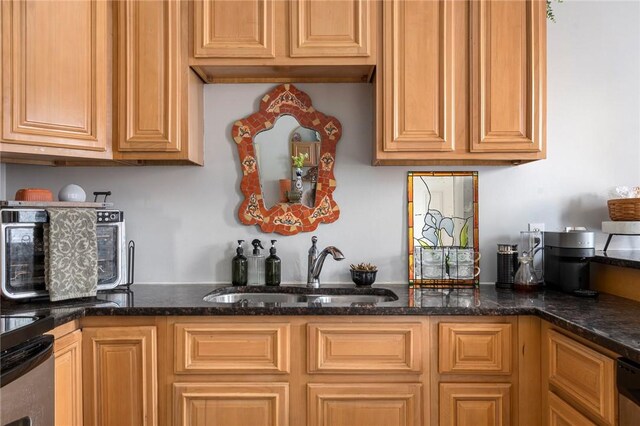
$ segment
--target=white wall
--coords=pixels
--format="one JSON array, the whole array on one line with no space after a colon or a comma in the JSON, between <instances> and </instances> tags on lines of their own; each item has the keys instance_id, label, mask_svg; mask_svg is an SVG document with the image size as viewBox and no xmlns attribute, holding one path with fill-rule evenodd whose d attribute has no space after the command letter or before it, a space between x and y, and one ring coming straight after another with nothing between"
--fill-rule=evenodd
<instances>
[{"instance_id":1,"label":"white wall","mask_svg":"<svg viewBox=\"0 0 640 426\"><path fill-rule=\"evenodd\" d=\"M583 225L597 230L607 217L606 198L613 185L640 185L640 4L636 2L578 2L555 4L557 23L548 25L548 160L512 167L458 167L450 169L479 170L480 226L482 281L494 281L496 243L514 241L529 222L544 222L548 230L568 225ZM7 170L7 195L21 187L44 186L56 191L63 185L74 181L90 191L111 189L117 206L126 212L129 236L136 240L138 250L136 270L138 282L229 282L231 260L236 239L279 239L279 252L284 262L284 282L303 282L311 233L289 237L261 234L256 228L239 225L235 213L241 201L236 147L228 135L234 121L255 111L261 96L273 86L268 84L250 85L210 85L205 87L205 167L77 168L55 168L8 165ZM372 86L361 84L301 84L297 86L308 93L318 109L342 120L344 135L338 146L336 169L338 186L334 194L341 209L341 218L333 225L320 225L317 231L321 247L331 243L342 249L348 260L341 263L327 260L322 279L327 282L349 282L348 264L367 260L380 266L379 282L407 282L405 182L407 170L432 170L436 168L371 167L372 137ZM622 238L614 241L612 248L640 247L640 242ZM600 248L605 238L599 234Z\"/></svg>"}]
</instances>

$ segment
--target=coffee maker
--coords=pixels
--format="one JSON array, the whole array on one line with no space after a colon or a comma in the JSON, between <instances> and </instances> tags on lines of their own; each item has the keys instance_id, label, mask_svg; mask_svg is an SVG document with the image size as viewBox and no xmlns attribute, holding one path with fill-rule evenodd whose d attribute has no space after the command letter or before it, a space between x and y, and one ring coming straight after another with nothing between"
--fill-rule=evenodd
<instances>
[{"instance_id":1,"label":"coffee maker","mask_svg":"<svg viewBox=\"0 0 640 426\"><path fill-rule=\"evenodd\" d=\"M544 232L544 269L545 285L549 288L580 296L594 297L598 293L589 289L589 261L595 254L595 234L585 229L566 228L564 232Z\"/></svg>"}]
</instances>

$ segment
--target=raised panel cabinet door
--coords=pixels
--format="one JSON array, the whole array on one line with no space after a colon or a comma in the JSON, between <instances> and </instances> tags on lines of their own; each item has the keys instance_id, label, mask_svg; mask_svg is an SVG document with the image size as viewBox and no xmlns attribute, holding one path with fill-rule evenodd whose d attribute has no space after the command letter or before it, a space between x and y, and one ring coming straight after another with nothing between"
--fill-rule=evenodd
<instances>
[{"instance_id":1,"label":"raised panel cabinet door","mask_svg":"<svg viewBox=\"0 0 640 426\"><path fill-rule=\"evenodd\" d=\"M512 324L489 323L485 324L477 323L439 323L439 371L443 374L511 374Z\"/></svg>"},{"instance_id":2,"label":"raised panel cabinet door","mask_svg":"<svg viewBox=\"0 0 640 426\"><path fill-rule=\"evenodd\" d=\"M471 152L539 152L544 150L546 110L546 2L542 0L471 0L470 18L471 26L471 70L470 74L471 100Z\"/></svg>"},{"instance_id":3,"label":"raised panel cabinet door","mask_svg":"<svg viewBox=\"0 0 640 426\"><path fill-rule=\"evenodd\" d=\"M422 328L421 323L370 323L348 324L324 323L310 323L308 327L308 370L310 374L323 373L359 373L372 372L378 374L407 372L408 373L419 373L422 369L422 346L421 342Z\"/></svg>"},{"instance_id":4,"label":"raised panel cabinet door","mask_svg":"<svg viewBox=\"0 0 640 426\"><path fill-rule=\"evenodd\" d=\"M289 388L287 383L237 383L177 383L173 384L174 396L174 418L173 425L178 426L289 426Z\"/></svg>"},{"instance_id":5,"label":"raised panel cabinet door","mask_svg":"<svg viewBox=\"0 0 640 426\"><path fill-rule=\"evenodd\" d=\"M465 21L456 20L454 10L466 5L454 0L392 0L383 2L383 46L382 77L383 85L382 152L407 152L406 160L411 158L410 152L444 152L453 151L456 145L456 128L464 124L456 114L456 106L454 102L454 83L464 70L464 66L455 55L455 50L463 48L456 34Z\"/></svg>"},{"instance_id":6,"label":"raised panel cabinet door","mask_svg":"<svg viewBox=\"0 0 640 426\"><path fill-rule=\"evenodd\" d=\"M370 0L290 0L290 57L366 57L371 55L371 30L377 26L371 20Z\"/></svg>"},{"instance_id":7,"label":"raised panel cabinet door","mask_svg":"<svg viewBox=\"0 0 640 426\"><path fill-rule=\"evenodd\" d=\"M439 404L439 425L444 426L506 426L511 424L511 403L510 398L511 384L505 383L488 383L484 384L472 383L441 383L440 387Z\"/></svg>"},{"instance_id":8,"label":"raised panel cabinet door","mask_svg":"<svg viewBox=\"0 0 640 426\"><path fill-rule=\"evenodd\" d=\"M246 0L242 1L226 0L195 0L194 5L193 26L194 36L194 56L198 58L275 58L274 32L274 8L276 0Z\"/></svg>"},{"instance_id":9,"label":"raised panel cabinet door","mask_svg":"<svg viewBox=\"0 0 640 426\"><path fill-rule=\"evenodd\" d=\"M290 324L266 323L258 323L216 322L215 324L199 323L180 323L175 325L176 347L176 363L175 368L177 373L218 374L241 373L257 373L268 374L289 372L290 346Z\"/></svg>"},{"instance_id":10,"label":"raised panel cabinet door","mask_svg":"<svg viewBox=\"0 0 640 426\"><path fill-rule=\"evenodd\" d=\"M423 413L422 408L422 385L418 383L350 384L325 384L313 383L307 385L308 389L307 402L307 426L354 426L358 425L375 426L422 426Z\"/></svg>"},{"instance_id":11,"label":"raised panel cabinet door","mask_svg":"<svg viewBox=\"0 0 640 426\"><path fill-rule=\"evenodd\" d=\"M185 52L181 52L181 9L179 0L157 0L141 1L127 0L115 2L117 13L117 64L118 118L117 122L118 134L117 147L118 151L126 151L177 152L181 150L180 128L185 125L182 119L182 104L180 94L186 92L181 57Z\"/></svg>"},{"instance_id":12,"label":"raised panel cabinet door","mask_svg":"<svg viewBox=\"0 0 640 426\"><path fill-rule=\"evenodd\" d=\"M595 426L595 424L552 392L548 392L548 411L547 416L548 426Z\"/></svg>"},{"instance_id":13,"label":"raised panel cabinet door","mask_svg":"<svg viewBox=\"0 0 640 426\"><path fill-rule=\"evenodd\" d=\"M549 384L554 387L559 395L575 404L607 424L614 425L616 416L615 389L615 361L600 353L579 343L572 339L553 330L549 330L547 335Z\"/></svg>"},{"instance_id":14,"label":"raised panel cabinet door","mask_svg":"<svg viewBox=\"0 0 640 426\"><path fill-rule=\"evenodd\" d=\"M44 1L36 0L5 0L2 4L2 142L47 147L67 148L105 152L110 144L111 131L107 131L108 88L108 31L107 26L108 2L97 0Z\"/></svg>"},{"instance_id":15,"label":"raised panel cabinet door","mask_svg":"<svg viewBox=\"0 0 640 426\"><path fill-rule=\"evenodd\" d=\"M134 327L87 327L83 329L84 383L85 405L84 416L85 424L99 426L119 426L126 425L153 426L157 424L157 349L156 326L136 326Z\"/></svg>"},{"instance_id":16,"label":"raised panel cabinet door","mask_svg":"<svg viewBox=\"0 0 640 426\"><path fill-rule=\"evenodd\" d=\"M54 347L55 369L55 426L81 426L83 423L82 412L83 414L82 400L82 332L77 330L55 340Z\"/></svg>"}]
</instances>

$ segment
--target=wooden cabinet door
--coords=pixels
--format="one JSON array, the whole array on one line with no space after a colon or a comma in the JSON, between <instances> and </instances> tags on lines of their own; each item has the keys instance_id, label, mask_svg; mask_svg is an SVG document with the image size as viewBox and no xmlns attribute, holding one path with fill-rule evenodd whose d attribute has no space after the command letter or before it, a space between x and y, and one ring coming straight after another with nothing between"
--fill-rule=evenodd
<instances>
[{"instance_id":1,"label":"wooden cabinet door","mask_svg":"<svg viewBox=\"0 0 640 426\"><path fill-rule=\"evenodd\" d=\"M82 334L80 330L75 331L57 339L54 345L55 371L55 422L56 426L80 426L83 424L82 411Z\"/></svg>"},{"instance_id":2,"label":"wooden cabinet door","mask_svg":"<svg viewBox=\"0 0 640 426\"><path fill-rule=\"evenodd\" d=\"M371 19L370 1L366 0L290 0L290 57L366 57L371 55L371 30L376 28L376 24Z\"/></svg>"},{"instance_id":3,"label":"wooden cabinet door","mask_svg":"<svg viewBox=\"0 0 640 426\"><path fill-rule=\"evenodd\" d=\"M465 7L463 3L453 0L417 0L413 1L393 0L383 2L383 24L382 99L378 99L378 103L382 102L382 141L378 148L378 159L383 158L385 153L405 152L401 159L408 160L413 156L409 152L442 152L453 151L458 143L457 129L466 126L464 117L456 113L466 111L456 109L456 103L465 102L454 90L460 80L466 78L464 52L466 45L464 39L456 34L460 31L465 34L465 19L457 19L459 8Z\"/></svg>"},{"instance_id":4,"label":"wooden cabinet door","mask_svg":"<svg viewBox=\"0 0 640 426\"><path fill-rule=\"evenodd\" d=\"M84 417L86 424L98 426L111 426L134 425L144 426L157 424L157 360L156 328L152 326L139 326L137 327L87 327L83 329L83 335L85 408Z\"/></svg>"},{"instance_id":5,"label":"wooden cabinet door","mask_svg":"<svg viewBox=\"0 0 640 426\"><path fill-rule=\"evenodd\" d=\"M308 426L353 426L357 425L376 426L422 426L422 405L421 384L415 383L359 384L314 384L308 384L308 407L307 422Z\"/></svg>"},{"instance_id":6,"label":"wooden cabinet door","mask_svg":"<svg viewBox=\"0 0 640 426\"><path fill-rule=\"evenodd\" d=\"M212 426L289 426L288 383L235 383L177 383L173 384L174 394L174 425L179 426L205 425Z\"/></svg>"},{"instance_id":7,"label":"wooden cabinet door","mask_svg":"<svg viewBox=\"0 0 640 426\"><path fill-rule=\"evenodd\" d=\"M479 0L471 2L470 18L471 26L471 70L470 74L471 100L471 152L540 152L544 150L546 107L545 103L546 83L546 2L542 0L510 0L506 1Z\"/></svg>"},{"instance_id":8,"label":"wooden cabinet door","mask_svg":"<svg viewBox=\"0 0 640 426\"><path fill-rule=\"evenodd\" d=\"M274 7L276 0L254 0L240 1L218 0L195 0L193 22L194 56L198 58L275 58L274 31Z\"/></svg>"},{"instance_id":9,"label":"wooden cabinet door","mask_svg":"<svg viewBox=\"0 0 640 426\"><path fill-rule=\"evenodd\" d=\"M548 426L595 426L595 424L552 392L548 392L548 411L547 416Z\"/></svg>"},{"instance_id":10,"label":"wooden cabinet door","mask_svg":"<svg viewBox=\"0 0 640 426\"><path fill-rule=\"evenodd\" d=\"M10 145L14 144L105 152L110 144L111 132L107 130L108 42L107 16L109 3L101 0L42 1L37 0L2 0L2 136L1 141Z\"/></svg>"},{"instance_id":11,"label":"wooden cabinet door","mask_svg":"<svg viewBox=\"0 0 640 426\"><path fill-rule=\"evenodd\" d=\"M474 383L441 383L440 388L439 425L444 426L505 426L511 424L511 410L510 393L511 385L507 383L478 384Z\"/></svg>"},{"instance_id":12,"label":"wooden cabinet door","mask_svg":"<svg viewBox=\"0 0 640 426\"><path fill-rule=\"evenodd\" d=\"M180 129L185 126L180 95L186 95L185 91L182 65L181 56L186 54L181 48L181 1L161 1L157 0L141 1L128 0L115 2L117 13L117 38L118 113L117 120L118 136L117 151L156 152L179 152L181 148Z\"/></svg>"}]
</instances>

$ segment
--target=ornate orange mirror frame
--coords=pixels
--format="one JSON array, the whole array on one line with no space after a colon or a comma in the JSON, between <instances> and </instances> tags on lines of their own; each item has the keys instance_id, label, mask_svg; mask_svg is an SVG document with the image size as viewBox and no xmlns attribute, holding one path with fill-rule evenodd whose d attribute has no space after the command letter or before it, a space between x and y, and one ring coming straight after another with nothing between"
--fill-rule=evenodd
<instances>
[{"instance_id":1,"label":"ornate orange mirror frame","mask_svg":"<svg viewBox=\"0 0 640 426\"><path fill-rule=\"evenodd\" d=\"M231 136L237 145L242 175L241 190L245 198L238 211L239 220L246 225L258 224L263 232L274 232L285 235L314 231L320 223L331 223L339 218L339 209L332 196L336 184L334 173L336 146L342 134L341 123L334 117L328 116L314 109L310 97L290 84L284 84L277 87L262 98L257 112L234 123ZM291 115L297 119L301 126L312 129L319 133L321 140L320 157L315 196L315 204L312 208L302 204L279 203L269 209L265 208L260 180L260 173L253 140L257 134L273 127L277 119L284 115Z\"/></svg>"}]
</instances>

